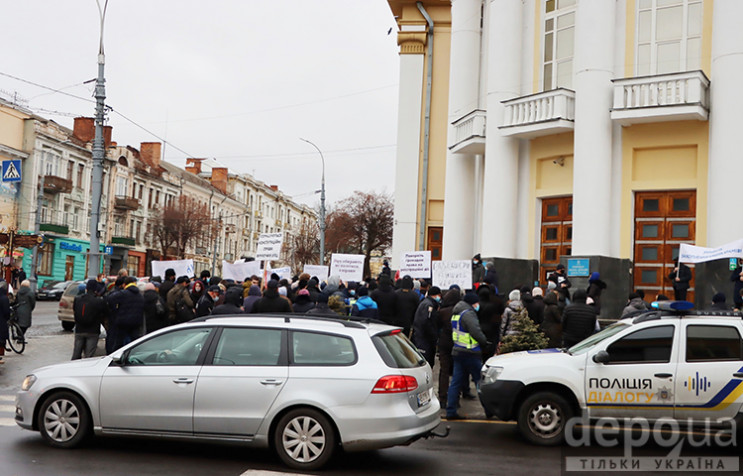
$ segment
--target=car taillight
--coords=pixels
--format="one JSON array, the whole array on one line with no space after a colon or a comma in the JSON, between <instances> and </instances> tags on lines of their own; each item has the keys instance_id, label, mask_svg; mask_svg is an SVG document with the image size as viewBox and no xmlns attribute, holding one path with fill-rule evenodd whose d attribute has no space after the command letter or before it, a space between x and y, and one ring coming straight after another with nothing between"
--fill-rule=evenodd
<instances>
[{"instance_id":1,"label":"car taillight","mask_svg":"<svg viewBox=\"0 0 743 476\"><path fill-rule=\"evenodd\" d=\"M60 301L59 306L63 308L69 307L68 306L67 302L63 301Z\"/></svg>"},{"instance_id":2,"label":"car taillight","mask_svg":"<svg viewBox=\"0 0 743 476\"><path fill-rule=\"evenodd\" d=\"M418 388L417 380L413 376L393 375L385 376L379 379L372 390L372 394L389 393L400 393L412 391Z\"/></svg>"}]
</instances>

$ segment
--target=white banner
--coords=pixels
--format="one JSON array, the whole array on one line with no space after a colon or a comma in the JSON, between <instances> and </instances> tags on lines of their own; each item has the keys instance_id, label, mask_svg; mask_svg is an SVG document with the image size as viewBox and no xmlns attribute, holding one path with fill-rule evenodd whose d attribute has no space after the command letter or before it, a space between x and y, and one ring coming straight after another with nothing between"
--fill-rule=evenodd
<instances>
[{"instance_id":1,"label":"white banner","mask_svg":"<svg viewBox=\"0 0 743 476\"><path fill-rule=\"evenodd\" d=\"M347 282L358 282L363 280L363 271L365 256L363 255L333 254L331 256L330 276L339 276L342 281Z\"/></svg>"},{"instance_id":2,"label":"white banner","mask_svg":"<svg viewBox=\"0 0 743 476\"><path fill-rule=\"evenodd\" d=\"M463 290L472 289L472 263L468 260L458 260L454 261L434 261L432 267L433 273L433 285L439 287L443 290L447 290L452 284L456 284Z\"/></svg>"},{"instance_id":3,"label":"white banner","mask_svg":"<svg viewBox=\"0 0 743 476\"><path fill-rule=\"evenodd\" d=\"M291 267L287 266L285 267L277 268L273 269L269 269L269 275L270 277L270 273L275 273L279 275L280 279L286 279L291 282L292 275L291 272Z\"/></svg>"},{"instance_id":4,"label":"white banner","mask_svg":"<svg viewBox=\"0 0 743 476\"><path fill-rule=\"evenodd\" d=\"M189 259L184 260L160 261L151 261L152 271L152 276L160 276L164 281L165 277L165 271L169 268L175 269L176 278L182 276L194 277L194 267L193 260Z\"/></svg>"},{"instance_id":5,"label":"white banner","mask_svg":"<svg viewBox=\"0 0 743 476\"><path fill-rule=\"evenodd\" d=\"M399 273L402 276L408 275L413 278L431 278L431 251L414 251L412 252L405 252L401 253Z\"/></svg>"},{"instance_id":6,"label":"white banner","mask_svg":"<svg viewBox=\"0 0 743 476\"><path fill-rule=\"evenodd\" d=\"M679 261L685 263L698 263L721 259L738 258L743 258L743 239L720 246L716 248L710 248L684 244L680 244L679 255Z\"/></svg>"},{"instance_id":7,"label":"white banner","mask_svg":"<svg viewBox=\"0 0 743 476\"><path fill-rule=\"evenodd\" d=\"M259 237L257 245L257 249L255 258L257 261L266 260L279 260L283 241L283 233L262 233Z\"/></svg>"},{"instance_id":8,"label":"white banner","mask_svg":"<svg viewBox=\"0 0 743 476\"><path fill-rule=\"evenodd\" d=\"M312 277L317 277L320 282L326 281L329 276L329 267L322 265L305 265L303 271L308 274Z\"/></svg>"},{"instance_id":9,"label":"white banner","mask_svg":"<svg viewBox=\"0 0 743 476\"><path fill-rule=\"evenodd\" d=\"M249 280L252 275L261 276L260 261L251 261L247 262L240 260L232 263L222 260L222 279L231 279L237 282L241 282L247 279Z\"/></svg>"}]
</instances>

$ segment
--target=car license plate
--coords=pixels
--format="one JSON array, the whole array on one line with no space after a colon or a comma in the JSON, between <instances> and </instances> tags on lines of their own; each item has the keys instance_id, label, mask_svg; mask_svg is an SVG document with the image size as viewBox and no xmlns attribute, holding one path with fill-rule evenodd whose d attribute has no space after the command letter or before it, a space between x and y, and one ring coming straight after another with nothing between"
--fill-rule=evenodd
<instances>
[{"instance_id":1,"label":"car license plate","mask_svg":"<svg viewBox=\"0 0 743 476\"><path fill-rule=\"evenodd\" d=\"M421 407L426 405L431 402L430 401L430 393L428 390L418 394L417 397L418 406Z\"/></svg>"}]
</instances>

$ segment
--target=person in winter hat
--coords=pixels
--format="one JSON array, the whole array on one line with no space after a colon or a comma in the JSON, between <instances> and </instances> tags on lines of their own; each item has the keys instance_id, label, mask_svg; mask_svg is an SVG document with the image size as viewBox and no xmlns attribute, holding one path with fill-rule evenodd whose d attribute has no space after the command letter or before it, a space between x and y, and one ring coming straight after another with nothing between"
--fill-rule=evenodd
<instances>
[{"instance_id":1,"label":"person in winter hat","mask_svg":"<svg viewBox=\"0 0 743 476\"><path fill-rule=\"evenodd\" d=\"M519 290L514 290L509 293L509 300L503 315L500 334L501 338L518 333L515 329L515 325L518 320L525 318L529 318L528 314L521 300L521 294Z\"/></svg>"},{"instance_id":2,"label":"person in winter hat","mask_svg":"<svg viewBox=\"0 0 743 476\"><path fill-rule=\"evenodd\" d=\"M466 293L462 301L456 304L452 312L452 334L454 345L452 350L453 364L453 374L447 395L446 418L450 420L461 419L465 417L458 413L458 408L460 393L469 387L470 377L476 386L479 385L482 364L481 355L481 347L488 345L487 338L480 328L477 313L479 306L479 297L474 293Z\"/></svg>"},{"instance_id":3,"label":"person in winter hat","mask_svg":"<svg viewBox=\"0 0 743 476\"><path fill-rule=\"evenodd\" d=\"M351 315L354 316L377 319L379 315L377 303L369 296L368 288L364 286L358 288L357 293L357 299L351 309Z\"/></svg>"},{"instance_id":4,"label":"person in winter hat","mask_svg":"<svg viewBox=\"0 0 743 476\"><path fill-rule=\"evenodd\" d=\"M606 283L600 279L600 275L598 271L594 271L590 276L589 281L589 285L586 291L589 298L593 299L597 315L600 315L601 309L601 300L600 300L602 291L607 288Z\"/></svg>"}]
</instances>

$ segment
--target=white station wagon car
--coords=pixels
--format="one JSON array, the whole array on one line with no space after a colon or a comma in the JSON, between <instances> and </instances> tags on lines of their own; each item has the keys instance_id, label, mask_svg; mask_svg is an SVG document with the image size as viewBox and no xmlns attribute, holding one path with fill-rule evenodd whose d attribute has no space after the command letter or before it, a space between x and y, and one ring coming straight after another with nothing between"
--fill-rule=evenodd
<instances>
[{"instance_id":1,"label":"white station wagon car","mask_svg":"<svg viewBox=\"0 0 743 476\"><path fill-rule=\"evenodd\" d=\"M480 391L480 399L487 413L503 420L517 420L521 432L531 442L544 445L558 444L563 441L567 421L574 416L595 420L601 418L644 418L649 421L674 420L680 424L698 426L713 421L723 428L735 420L739 429L743 423L743 321L739 313L706 311L662 311L658 310L619 321L567 350L550 349L506 354L490 358L483 367Z\"/></svg>"},{"instance_id":2,"label":"white station wagon car","mask_svg":"<svg viewBox=\"0 0 743 476\"><path fill-rule=\"evenodd\" d=\"M440 423L439 404L432 392L432 371L424 359L397 328L376 323L279 315L242 317L214 317L170 327L145 336L108 356L69 362L42 368L27 376L16 399L16 422L23 428L37 430L50 445L64 448L78 446L88 435L130 435L201 440L221 440L273 448L286 465L300 470L317 469L329 460L337 446L349 451L374 449L406 444L428 435Z\"/></svg>"}]
</instances>

